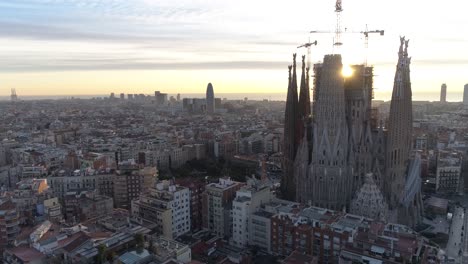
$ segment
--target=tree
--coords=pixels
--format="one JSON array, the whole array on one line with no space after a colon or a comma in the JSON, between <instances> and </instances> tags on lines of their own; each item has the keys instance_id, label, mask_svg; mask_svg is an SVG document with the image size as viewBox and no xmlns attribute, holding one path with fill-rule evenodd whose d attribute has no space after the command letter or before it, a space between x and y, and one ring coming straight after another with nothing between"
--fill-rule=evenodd
<instances>
[{"instance_id":1,"label":"tree","mask_svg":"<svg viewBox=\"0 0 468 264\"><path fill-rule=\"evenodd\" d=\"M137 253L139 253L139 254L143 252L144 246L144 242L145 242L143 234L139 233L138 233L134 235L134 239L136 243L137 249Z\"/></svg>"},{"instance_id":2,"label":"tree","mask_svg":"<svg viewBox=\"0 0 468 264\"><path fill-rule=\"evenodd\" d=\"M113 251L108 251L106 254L106 260L111 263L114 263L114 260L116 256L116 253Z\"/></svg>"},{"instance_id":3,"label":"tree","mask_svg":"<svg viewBox=\"0 0 468 264\"><path fill-rule=\"evenodd\" d=\"M153 239L150 238L149 243L148 249L150 253L155 253L153 247L154 246L153 243Z\"/></svg>"},{"instance_id":4,"label":"tree","mask_svg":"<svg viewBox=\"0 0 468 264\"><path fill-rule=\"evenodd\" d=\"M105 261L105 254L107 250L107 248L105 244L100 244L98 247L97 263L101 264L105 262L104 259Z\"/></svg>"},{"instance_id":5,"label":"tree","mask_svg":"<svg viewBox=\"0 0 468 264\"><path fill-rule=\"evenodd\" d=\"M46 261L48 262L46 263L55 264L59 264L63 263L63 260L61 256L53 255L49 257L48 257Z\"/></svg>"}]
</instances>

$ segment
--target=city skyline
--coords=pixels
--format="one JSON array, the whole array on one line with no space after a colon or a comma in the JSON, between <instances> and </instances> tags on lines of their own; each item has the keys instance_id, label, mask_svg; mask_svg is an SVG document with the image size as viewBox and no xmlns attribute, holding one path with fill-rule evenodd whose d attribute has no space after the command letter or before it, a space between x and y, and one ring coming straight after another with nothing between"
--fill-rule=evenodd
<instances>
[{"instance_id":1,"label":"city skyline","mask_svg":"<svg viewBox=\"0 0 468 264\"><path fill-rule=\"evenodd\" d=\"M295 49L301 43L317 39L320 45L312 48L312 62L318 62L324 54L332 53L332 34L308 35L309 30L334 30L335 20L333 1L314 3L299 0L297 4L238 1L234 4L214 1L131 1L114 0L106 3L82 0L72 1L23 0L13 2L1 1L0 40L3 48L0 54L4 59L0 77L1 83L0 96L9 96L11 88L16 88L19 96L36 95L81 95L118 93L122 92L151 94L155 89L170 93L202 93L208 82L215 83L218 93L245 92L286 94L284 75L291 51L306 55L306 49ZM413 88L416 100L428 93L437 94L442 83L448 83L448 101L461 101L463 86L468 82L461 77L468 60L460 55L468 42L456 25L467 23L461 9L451 8L456 5L443 4L394 1L390 3L376 3L371 1L343 2L343 29L362 31L367 23L370 29L385 29L385 36L370 36L367 61L375 66L376 99L389 100L393 81L395 46L399 35L405 35L411 39L410 45L413 51ZM362 63L365 59L364 41L362 35L344 34L343 57L345 64ZM424 7L424 12L417 15L417 20L425 23L409 23L408 17L416 17L413 11ZM268 6L268 13L263 12Z\"/></svg>"}]
</instances>

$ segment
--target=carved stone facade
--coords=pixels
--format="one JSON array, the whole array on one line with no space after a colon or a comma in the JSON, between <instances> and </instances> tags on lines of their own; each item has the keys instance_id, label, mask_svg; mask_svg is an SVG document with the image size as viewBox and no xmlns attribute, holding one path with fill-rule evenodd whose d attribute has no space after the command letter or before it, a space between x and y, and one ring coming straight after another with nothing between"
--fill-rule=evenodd
<instances>
[{"instance_id":1,"label":"carved stone facade","mask_svg":"<svg viewBox=\"0 0 468 264\"><path fill-rule=\"evenodd\" d=\"M388 215L388 206L383 195L382 194L379 186L375 183L373 174L371 173L366 174L364 183L351 202L350 213L363 216L377 220L386 220Z\"/></svg>"},{"instance_id":2,"label":"carved stone facade","mask_svg":"<svg viewBox=\"0 0 468 264\"><path fill-rule=\"evenodd\" d=\"M312 125L312 141L311 157L310 164L307 157L297 157L297 188L301 190L297 194L297 201L311 203L316 206L339 210L345 209L352 195L352 178L350 174L351 169L349 161L348 136L349 129L346 120L346 114L344 84L344 79L341 74L342 64L341 55L326 55L322 64L316 64L314 68L315 76L315 83ZM305 151L306 142L302 142L301 151Z\"/></svg>"}]
</instances>

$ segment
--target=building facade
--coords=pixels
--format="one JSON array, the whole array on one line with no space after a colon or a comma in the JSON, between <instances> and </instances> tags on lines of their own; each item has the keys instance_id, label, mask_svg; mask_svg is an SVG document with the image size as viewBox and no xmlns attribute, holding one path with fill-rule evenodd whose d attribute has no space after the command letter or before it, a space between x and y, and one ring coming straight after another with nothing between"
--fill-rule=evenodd
<instances>
[{"instance_id":1,"label":"building facade","mask_svg":"<svg viewBox=\"0 0 468 264\"><path fill-rule=\"evenodd\" d=\"M120 170L117 171L114 180L113 196L114 200L115 207L126 209L130 209L131 203L132 200L137 199L140 195L142 193L154 186L157 178L157 170L149 168L150 169L141 169L135 164L131 164L124 166L120 165Z\"/></svg>"},{"instance_id":2,"label":"building facade","mask_svg":"<svg viewBox=\"0 0 468 264\"><path fill-rule=\"evenodd\" d=\"M218 236L223 237L230 237L232 233L232 221L231 216L232 202L234 199L237 191L242 187L242 183L233 181L227 177L220 178L218 183L211 183L206 186L203 195L203 227L206 228Z\"/></svg>"},{"instance_id":3,"label":"building facade","mask_svg":"<svg viewBox=\"0 0 468 264\"><path fill-rule=\"evenodd\" d=\"M269 203L272 197L269 187L265 186L257 185L259 183L254 183L250 185L242 187L239 191L236 192L236 196L232 204L232 237L231 244L237 247L243 248L248 246L251 240L252 232L251 228L252 224L252 214L258 210L262 204Z\"/></svg>"},{"instance_id":4,"label":"building facade","mask_svg":"<svg viewBox=\"0 0 468 264\"><path fill-rule=\"evenodd\" d=\"M203 207L203 193L205 190L205 181L190 179L188 179L177 179L176 182L178 184L189 189L190 193L190 210L191 218L190 216L191 224L191 231L194 232L202 229L203 225L202 209Z\"/></svg>"},{"instance_id":5,"label":"building facade","mask_svg":"<svg viewBox=\"0 0 468 264\"><path fill-rule=\"evenodd\" d=\"M58 172L58 174L50 176L47 179L49 185L53 192L53 194L59 198L63 198L67 192L71 191L82 190L97 190L99 194L108 196L112 197L113 195L114 182L115 174L111 174L87 173L79 171L80 172L69 174Z\"/></svg>"},{"instance_id":6,"label":"building facade","mask_svg":"<svg viewBox=\"0 0 468 264\"><path fill-rule=\"evenodd\" d=\"M313 115L311 134L312 132L312 149L308 149L310 145L306 137L304 137L299 148L295 166L296 184L297 193L296 200L305 203L311 203L317 206L340 210L346 208L352 195L352 178L349 159L348 128L346 118L346 111L344 83L344 79L341 73L342 66L341 55L326 55L322 64L315 64L314 69L315 74Z\"/></svg>"},{"instance_id":7,"label":"building facade","mask_svg":"<svg viewBox=\"0 0 468 264\"><path fill-rule=\"evenodd\" d=\"M15 240L17 236L20 232L19 221L19 216L18 212L16 208L16 204L9 199L4 199L0 201L0 253L4 254L3 253L4 249L9 245L13 245Z\"/></svg>"},{"instance_id":8,"label":"building facade","mask_svg":"<svg viewBox=\"0 0 468 264\"><path fill-rule=\"evenodd\" d=\"M454 150L452 151L439 151L437 159L436 180L436 191L440 193L449 193L454 194L459 193L463 193L464 183L462 176L462 154Z\"/></svg>"},{"instance_id":9,"label":"building facade","mask_svg":"<svg viewBox=\"0 0 468 264\"><path fill-rule=\"evenodd\" d=\"M190 196L190 192L188 188L171 184L167 181L164 181L157 184L155 188L150 189L137 200L132 201L132 216L157 224L162 234L167 236L167 228L171 227L169 238L175 238L190 231L191 229ZM170 214L171 218L167 218Z\"/></svg>"}]
</instances>

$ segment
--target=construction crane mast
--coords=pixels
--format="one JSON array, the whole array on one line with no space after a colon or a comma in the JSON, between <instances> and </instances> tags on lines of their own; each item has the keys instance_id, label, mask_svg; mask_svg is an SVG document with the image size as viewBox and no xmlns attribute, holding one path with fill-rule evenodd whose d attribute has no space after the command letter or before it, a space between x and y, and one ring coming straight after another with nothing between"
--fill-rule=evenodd
<instances>
[{"instance_id":1,"label":"construction crane mast","mask_svg":"<svg viewBox=\"0 0 468 264\"><path fill-rule=\"evenodd\" d=\"M305 43L297 47L298 48L307 48L307 68L310 69L311 65L311 46L314 45L315 45L316 47L317 43L318 43L316 39L314 42L310 42L310 38L308 43Z\"/></svg>"},{"instance_id":2,"label":"construction crane mast","mask_svg":"<svg viewBox=\"0 0 468 264\"><path fill-rule=\"evenodd\" d=\"M342 7L342 0L337 0L335 5L336 21L335 37L333 46L334 45L336 46L340 46L344 43L341 42L341 36L342 32L341 25L341 14L343 10Z\"/></svg>"}]
</instances>

